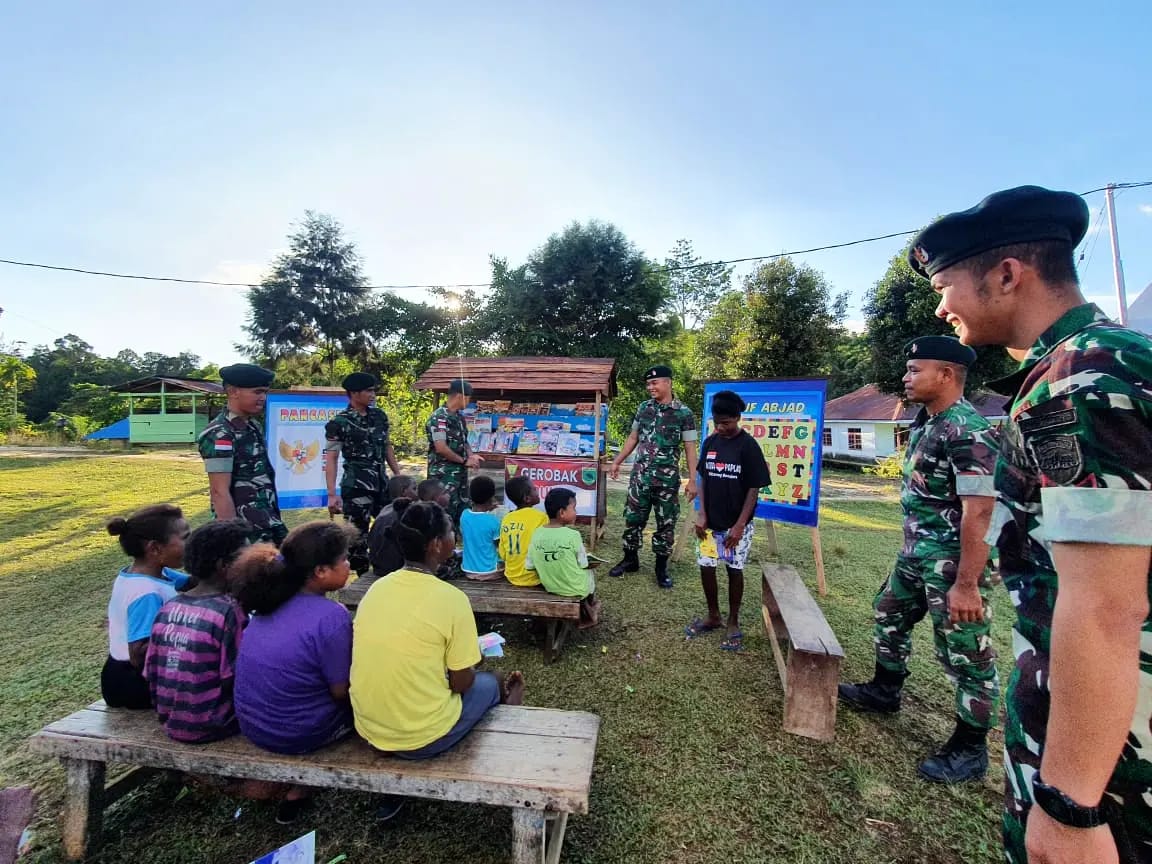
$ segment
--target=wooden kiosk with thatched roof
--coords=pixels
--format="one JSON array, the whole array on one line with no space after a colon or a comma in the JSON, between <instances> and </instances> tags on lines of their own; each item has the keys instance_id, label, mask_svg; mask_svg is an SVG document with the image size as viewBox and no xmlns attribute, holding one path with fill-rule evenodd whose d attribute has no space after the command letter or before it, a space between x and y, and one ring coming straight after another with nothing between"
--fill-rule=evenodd
<instances>
[{"instance_id":1,"label":"wooden kiosk with thatched roof","mask_svg":"<svg viewBox=\"0 0 1152 864\"><path fill-rule=\"evenodd\" d=\"M543 491L552 486L570 486L577 491L580 522L592 525L590 547L603 533L606 513L605 428L608 405L617 392L616 360L608 358L515 357L453 358L438 359L416 382L416 389L434 391L438 402L454 379L465 378L473 387L470 423L470 447L485 459L485 467L504 467L505 480L521 472L532 478ZM490 434L482 432L485 422L493 426ZM557 450L549 449L555 432Z\"/></svg>"}]
</instances>

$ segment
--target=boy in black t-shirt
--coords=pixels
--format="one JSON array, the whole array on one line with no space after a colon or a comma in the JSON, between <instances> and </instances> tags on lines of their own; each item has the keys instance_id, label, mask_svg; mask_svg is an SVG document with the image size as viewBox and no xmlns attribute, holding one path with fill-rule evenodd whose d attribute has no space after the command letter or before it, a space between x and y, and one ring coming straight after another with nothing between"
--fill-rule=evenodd
<instances>
[{"instance_id":1,"label":"boy in black t-shirt","mask_svg":"<svg viewBox=\"0 0 1152 864\"><path fill-rule=\"evenodd\" d=\"M771 477L761 449L752 436L740 428L739 422L746 405L739 395L731 391L720 391L713 396L711 407L714 432L704 440L698 465L700 506L695 526L700 543L699 562L703 589L708 608L707 619L696 618L685 630L689 639L724 626L719 609L716 568L720 562L726 563L729 580L729 611L725 636L720 648L730 651L741 651L743 636L739 624L739 613L744 587L743 569L750 550L753 531L753 521L759 489L770 483Z\"/></svg>"}]
</instances>

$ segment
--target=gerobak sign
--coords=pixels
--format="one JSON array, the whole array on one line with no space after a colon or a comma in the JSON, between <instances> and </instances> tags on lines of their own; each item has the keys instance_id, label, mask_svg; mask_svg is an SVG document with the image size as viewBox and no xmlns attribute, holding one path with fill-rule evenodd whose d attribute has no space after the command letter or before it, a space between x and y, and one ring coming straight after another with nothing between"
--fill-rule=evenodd
<instances>
[{"instance_id":1,"label":"gerobak sign","mask_svg":"<svg viewBox=\"0 0 1152 864\"><path fill-rule=\"evenodd\" d=\"M346 394L340 393L286 391L269 393L266 405L266 446L276 472L276 490L281 510L323 507L327 505L327 493L323 467L326 423L348 405Z\"/></svg>"},{"instance_id":2,"label":"gerobak sign","mask_svg":"<svg viewBox=\"0 0 1152 864\"><path fill-rule=\"evenodd\" d=\"M720 390L731 390L740 395L747 404L740 425L754 438L764 454L773 482L761 490L755 516L766 519L813 527L818 523L824 409L827 382L823 379L770 379L757 381L711 381L706 383L704 393L704 420L710 435L712 428L710 412L711 398Z\"/></svg>"},{"instance_id":3,"label":"gerobak sign","mask_svg":"<svg viewBox=\"0 0 1152 864\"><path fill-rule=\"evenodd\" d=\"M551 489L560 487L570 489L576 493L577 516L592 517L597 516L597 486L598 474L596 465L585 460L539 457L508 456L505 460L505 482L516 476L524 476L532 481L542 501ZM506 505L510 510L516 507L506 498ZM542 503L537 509L543 509Z\"/></svg>"}]
</instances>

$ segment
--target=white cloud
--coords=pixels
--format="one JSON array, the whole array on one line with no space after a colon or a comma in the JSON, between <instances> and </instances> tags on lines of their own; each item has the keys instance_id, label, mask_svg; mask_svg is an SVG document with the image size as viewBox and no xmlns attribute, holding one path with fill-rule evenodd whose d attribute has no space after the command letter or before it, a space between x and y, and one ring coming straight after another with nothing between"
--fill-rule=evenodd
<instances>
[{"instance_id":1,"label":"white cloud","mask_svg":"<svg viewBox=\"0 0 1152 864\"><path fill-rule=\"evenodd\" d=\"M1139 204L1139 210L1143 213L1148 215L1152 215L1152 204Z\"/></svg>"},{"instance_id":2,"label":"white cloud","mask_svg":"<svg viewBox=\"0 0 1152 864\"><path fill-rule=\"evenodd\" d=\"M225 260L218 263L206 275L198 277L207 281L258 284L267 271L268 265L264 263Z\"/></svg>"}]
</instances>

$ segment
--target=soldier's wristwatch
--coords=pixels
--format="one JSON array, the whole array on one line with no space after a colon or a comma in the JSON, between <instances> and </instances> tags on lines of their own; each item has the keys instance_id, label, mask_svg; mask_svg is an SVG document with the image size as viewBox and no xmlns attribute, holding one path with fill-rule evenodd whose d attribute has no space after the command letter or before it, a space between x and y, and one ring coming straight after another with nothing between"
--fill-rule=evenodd
<instances>
[{"instance_id":1,"label":"soldier's wristwatch","mask_svg":"<svg viewBox=\"0 0 1152 864\"><path fill-rule=\"evenodd\" d=\"M1106 824L1100 806L1088 807L1079 804L1057 788L1044 783L1037 773L1032 784L1034 801L1047 815L1064 825L1077 828L1092 828Z\"/></svg>"}]
</instances>

